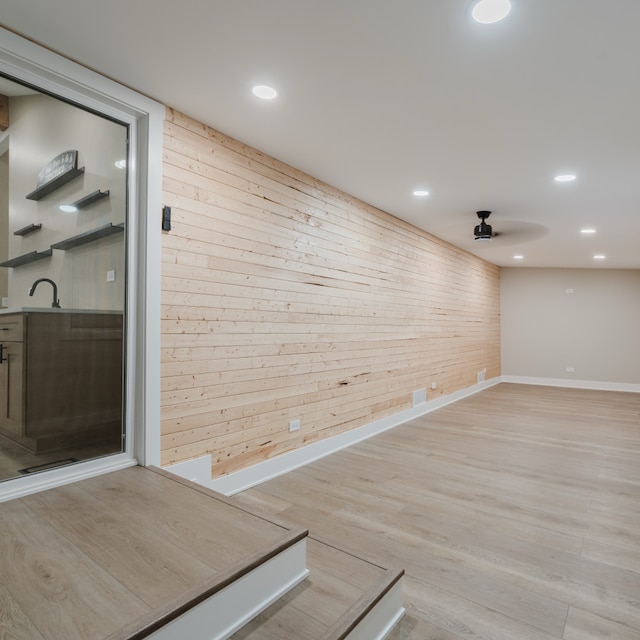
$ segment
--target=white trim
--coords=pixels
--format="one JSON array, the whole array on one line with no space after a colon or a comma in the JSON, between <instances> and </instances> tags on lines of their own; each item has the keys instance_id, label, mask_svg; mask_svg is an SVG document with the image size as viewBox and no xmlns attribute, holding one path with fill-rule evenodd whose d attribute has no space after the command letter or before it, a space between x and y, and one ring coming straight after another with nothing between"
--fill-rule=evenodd
<instances>
[{"instance_id":1,"label":"white trim","mask_svg":"<svg viewBox=\"0 0 640 640\"><path fill-rule=\"evenodd\" d=\"M2 482L0 494L0 502L3 502L48 489L136 465L137 461L126 454L118 454L102 458L73 464L48 472L39 473Z\"/></svg>"},{"instance_id":2,"label":"white trim","mask_svg":"<svg viewBox=\"0 0 640 640\"><path fill-rule=\"evenodd\" d=\"M22 494L22 486L37 486L32 491L41 490L100 473L99 469L111 470L134 464L138 460L144 464L159 464L160 456L160 239L160 216L162 197L162 134L165 109L162 105L0 27L0 72L128 124L130 133L128 253L129 272L127 286L127 324L126 453L109 459L78 464L71 473L65 468L44 472L36 478L16 478L2 483L1 496Z\"/></svg>"},{"instance_id":3,"label":"white trim","mask_svg":"<svg viewBox=\"0 0 640 640\"><path fill-rule=\"evenodd\" d=\"M509 383L559 387L596 390L615 391L636 393L640 393L640 384L597 381L581 380L559 379L522 376L502 375L502 382Z\"/></svg>"},{"instance_id":4,"label":"white trim","mask_svg":"<svg viewBox=\"0 0 640 640\"><path fill-rule=\"evenodd\" d=\"M178 638L187 638L191 640L223 640L229 637L257 615L279 599L308 576L309 572L306 566L306 537L280 553L198 605L188 611L149 636L150 640L174 640Z\"/></svg>"},{"instance_id":5,"label":"white trim","mask_svg":"<svg viewBox=\"0 0 640 640\"><path fill-rule=\"evenodd\" d=\"M310 463L411 420L497 384L502 380L497 377L427 402L368 424L306 446L259 463L255 465L206 482L197 481L214 490L228 496L245 490ZM178 475L189 466L175 471Z\"/></svg>"},{"instance_id":6,"label":"white trim","mask_svg":"<svg viewBox=\"0 0 640 640\"><path fill-rule=\"evenodd\" d=\"M143 429L136 429L136 437L144 439L144 443L136 442L136 452L141 464L160 466L161 437L160 428L160 380L161 358L161 238L162 184L163 135L165 107L154 102L157 108L148 112L146 120L146 136L144 141L140 141L139 157L144 157L146 163L144 174L146 178L144 200L144 207L143 234L136 249L139 257L138 279L142 281L141 300L142 313L137 322L136 361L144 365L136 379L144 387L135 393L145 401L138 404L139 412L134 418L135 424L145 425Z\"/></svg>"}]
</instances>

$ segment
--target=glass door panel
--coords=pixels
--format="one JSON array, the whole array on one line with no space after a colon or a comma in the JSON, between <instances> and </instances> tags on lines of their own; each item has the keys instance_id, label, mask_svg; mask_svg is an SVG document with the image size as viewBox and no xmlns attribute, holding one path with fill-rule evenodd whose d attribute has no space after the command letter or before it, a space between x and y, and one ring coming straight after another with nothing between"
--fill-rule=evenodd
<instances>
[{"instance_id":1,"label":"glass door panel","mask_svg":"<svg viewBox=\"0 0 640 640\"><path fill-rule=\"evenodd\" d=\"M126 125L0 76L0 481L27 475L123 451L125 429L123 408L125 323L128 129Z\"/></svg>"}]
</instances>

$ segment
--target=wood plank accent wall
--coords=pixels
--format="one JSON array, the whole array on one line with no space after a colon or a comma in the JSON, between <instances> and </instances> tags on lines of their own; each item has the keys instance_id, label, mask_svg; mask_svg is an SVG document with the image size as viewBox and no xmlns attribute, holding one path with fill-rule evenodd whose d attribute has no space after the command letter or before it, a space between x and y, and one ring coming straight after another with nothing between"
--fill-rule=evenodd
<instances>
[{"instance_id":1,"label":"wood plank accent wall","mask_svg":"<svg viewBox=\"0 0 640 640\"><path fill-rule=\"evenodd\" d=\"M471 386L485 366L487 378L500 375L500 327L499 268L477 258L171 109L167 109L164 136L164 203L172 207L172 231L163 234L162 313L162 465L170 464L211 453L213 478L409 408L414 390L427 388L429 398ZM289 433L289 420L301 419L301 430Z\"/></svg>"}]
</instances>

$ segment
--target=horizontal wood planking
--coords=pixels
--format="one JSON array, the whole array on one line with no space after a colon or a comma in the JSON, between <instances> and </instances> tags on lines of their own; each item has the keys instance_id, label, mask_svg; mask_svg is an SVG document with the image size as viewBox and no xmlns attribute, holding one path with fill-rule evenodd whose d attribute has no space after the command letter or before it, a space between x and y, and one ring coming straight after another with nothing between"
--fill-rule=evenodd
<instances>
[{"instance_id":1,"label":"horizontal wood planking","mask_svg":"<svg viewBox=\"0 0 640 640\"><path fill-rule=\"evenodd\" d=\"M330 186L168 108L164 136L164 202L172 208L173 231L163 235L162 272L162 464L169 464L211 453L214 477L410 408L413 390L427 387L431 398L473 385L485 367L487 379L500 373L499 269ZM301 419L301 431L288 433L290 419Z\"/></svg>"}]
</instances>

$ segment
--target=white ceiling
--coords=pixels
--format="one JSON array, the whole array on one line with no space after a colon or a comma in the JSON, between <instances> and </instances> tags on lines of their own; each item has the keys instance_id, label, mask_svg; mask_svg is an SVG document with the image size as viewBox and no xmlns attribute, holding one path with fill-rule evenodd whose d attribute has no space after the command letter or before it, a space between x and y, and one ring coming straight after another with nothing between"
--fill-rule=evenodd
<instances>
[{"instance_id":1,"label":"white ceiling","mask_svg":"<svg viewBox=\"0 0 640 640\"><path fill-rule=\"evenodd\" d=\"M156 0L28 0L2 0L1 24L10 29L181 111L450 242L502 266L640 268L640 64L640 0L512 0L512 13L501 23L482 26L470 20L473 0L187 0L169 3ZM492 210L490 221L498 235L490 244L472 240L478 209ZM261 102L250 93L253 84L271 84L280 94L275 101ZM558 185L552 178L559 173L576 173L578 180ZM420 186L432 194L424 200L411 195ZM579 234L584 225L598 229L593 237ZM602 263L592 260L595 252L608 256Z\"/></svg>"}]
</instances>

